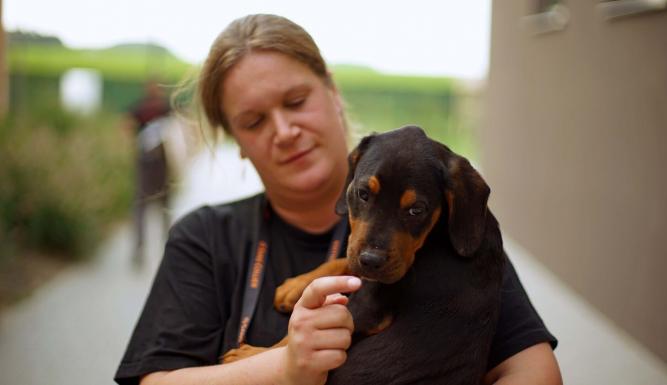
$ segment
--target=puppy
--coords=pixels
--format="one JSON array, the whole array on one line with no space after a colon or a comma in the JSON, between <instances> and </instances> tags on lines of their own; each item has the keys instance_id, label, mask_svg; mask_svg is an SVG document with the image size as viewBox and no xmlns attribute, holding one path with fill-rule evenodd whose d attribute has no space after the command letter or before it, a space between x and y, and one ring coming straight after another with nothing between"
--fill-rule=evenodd
<instances>
[{"instance_id":1,"label":"puppy","mask_svg":"<svg viewBox=\"0 0 667 385\"><path fill-rule=\"evenodd\" d=\"M468 161L441 144L428 138L420 127L407 126L386 133L366 136L349 156L349 173L344 191L337 205L337 213L348 216L351 229L347 250L347 259L328 262L311 272L288 280L276 291L275 304L279 310L290 311L308 284L317 277L340 274L355 274L364 280L362 288L351 295L348 306L354 320L355 332L345 365L329 373L328 384L479 384L487 370L487 360L498 317L503 266L505 259L498 223L486 206L490 189Z\"/></svg>"}]
</instances>

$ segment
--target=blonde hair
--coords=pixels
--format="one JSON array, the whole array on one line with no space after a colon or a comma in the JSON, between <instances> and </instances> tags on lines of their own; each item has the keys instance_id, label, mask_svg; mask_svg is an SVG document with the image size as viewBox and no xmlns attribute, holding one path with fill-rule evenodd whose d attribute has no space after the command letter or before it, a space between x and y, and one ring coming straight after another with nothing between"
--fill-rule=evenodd
<instances>
[{"instance_id":1,"label":"blonde hair","mask_svg":"<svg viewBox=\"0 0 667 385\"><path fill-rule=\"evenodd\" d=\"M255 14L246 16L235 20L216 38L204 63L199 76L197 96L209 124L214 130L221 126L228 134L230 129L228 122L222 110L222 83L227 72L247 54L255 50L268 50L282 53L305 64L330 87L334 86L325 62L320 53L319 49L312 38L303 28L286 18L280 16L265 14Z\"/></svg>"}]
</instances>

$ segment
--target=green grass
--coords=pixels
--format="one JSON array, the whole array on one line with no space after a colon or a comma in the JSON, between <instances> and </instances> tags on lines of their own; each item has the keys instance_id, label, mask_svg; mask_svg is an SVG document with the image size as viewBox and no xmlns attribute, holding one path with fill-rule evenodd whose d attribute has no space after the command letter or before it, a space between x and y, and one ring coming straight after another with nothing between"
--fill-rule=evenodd
<instances>
[{"instance_id":1,"label":"green grass","mask_svg":"<svg viewBox=\"0 0 667 385\"><path fill-rule=\"evenodd\" d=\"M428 95L440 95L444 93L448 93L452 91L454 83L451 79L443 77L417 76L411 76L380 73L368 67L364 67L345 65L337 65L332 67L332 71L336 84L341 88L349 91L358 90L369 90L389 92L408 93L416 93Z\"/></svg>"},{"instance_id":2,"label":"green grass","mask_svg":"<svg viewBox=\"0 0 667 385\"><path fill-rule=\"evenodd\" d=\"M187 71L193 70L195 66L180 59L163 49L149 46L129 45L112 48L92 50L86 49L74 49L53 45L14 45L9 48L9 62L10 72L44 76L58 76L70 68L89 68L98 70L104 78L124 81L133 80L144 80L149 76L160 76L171 81L176 81L182 78ZM438 94L452 90L453 83L451 79L439 77L390 75L378 72L366 67L343 65L336 65L331 68L336 82L341 88L352 90L373 90L393 92L415 92L427 94Z\"/></svg>"},{"instance_id":3,"label":"green grass","mask_svg":"<svg viewBox=\"0 0 667 385\"><path fill-rule=\"evenodd\" d=\"M366 67L350 66L333 66L334 79L344 97L347 107L348 114L359 137L372 132L382 132L410 124L420 125L430 137L446 144L455 151L474 160L476 156L476 149L471 127L472 123L462 117L457 87L452 79L441 77L391 75L383 74Z\"/></svg>"},{"instance_id":4,"label":"green grass","mask_svg":"<svg viewBox=\"0 0 667 385\"><path fill-rule=\"evenodd\" d=\"M170 81L178 81L192 65L181 60L166 51L149 47L142 49L135 47L121 47L98 50L76 49L50 45L20 45L9 47L9 64L10 72L28 74L40 76L58 76L71 68L89 68L98 70L104 78L122 81L143 81L151 76Z\"/></svg>"}]
</instances>

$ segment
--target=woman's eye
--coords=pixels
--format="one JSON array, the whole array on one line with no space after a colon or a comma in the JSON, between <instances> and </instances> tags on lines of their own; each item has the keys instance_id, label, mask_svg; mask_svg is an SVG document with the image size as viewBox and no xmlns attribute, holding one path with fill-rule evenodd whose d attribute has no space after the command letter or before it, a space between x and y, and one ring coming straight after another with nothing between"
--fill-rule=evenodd
<instances>
[{"instance_id":1,"label":"woman's eye","mask_svg":"<svg viewBox=\"0 0 667 385\"><path fill-rule=\"evenodd\" d=\"M301 106L305 101L305 97L301 97L299 98L293 99L286 102L286 106L292 108Z\"/></svg>"},{"instance_id":2,"label":"woman's eye","mask_svg":"<svg viewBox=\"0 0 667 385\"><path fill-rule=\"evenodd\" d=\"M257 128L261 123L263 119L260 116L259 118L252 120L245 124L244 125L245 128L251 130Z\"/></svg>"},{"instance_id":3,"label":"woman's eye","mask_svg":"<svg viewBox=\"0 0 667 385\"><path fill-rule=\"evenodd\" d=\"M366 201L369 199L369 195L367 190L363 189L359 189L358 191L358 195L361 200Z\"/></svg>"},{"instance_id":4,"label":"woman's eye","mask_svg":"<svg viewBox=\"0 0 667 385\"><path fill-rule=\"evenodd\" d=\"M417 216L423 214L425 210L423 207L417 206L413 206L415 207L411 207L408 211L409 215L413 216Z\"/></svg>"}]
</instances>

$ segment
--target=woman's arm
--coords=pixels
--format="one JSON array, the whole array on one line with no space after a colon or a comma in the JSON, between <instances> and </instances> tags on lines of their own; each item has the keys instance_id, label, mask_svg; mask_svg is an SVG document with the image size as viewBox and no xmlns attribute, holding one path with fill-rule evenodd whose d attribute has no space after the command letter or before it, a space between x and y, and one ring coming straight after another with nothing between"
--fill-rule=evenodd
<instances>
[{"instance_id":1,"label":"woman's arm","mask_svg":"<svg viewBox=\"0 0 667 385\"><path fill-rule=\"evenodd\" d=\"M172 371L154 372L143 377L140 382L141 385L164 385L177 384L181 385L196 384L236 384L240 385L251 384L289 384L285 370L286 366L285 362L286 348L282 347L272 349L248 358L228 364L186 368Z\"/></svg>"},{"instance_id":2,"label":"woman's arm","mask_svg":"<svg viewBox=\"0 0 667 385\"><path fill-rule=\"evenodd\" d=\"M484 380L485 385L493 384L498 385L562 385L562 380L558 364L552 350L550 344L545 342L535 345L517 353L504 361L487 373Z\"/></svg>"},{"instance_id":3,"label":"woman's arm","mask_svg":"<svg viewBox=\"0 0 667 385\"><path fill-rule=\"evenodd\" d=\"M357 277L340 276L318 278L305 289L301 298L296 304L288 325L288 346L275 348L245 359L227 364L179 369L174 371L150 373L142 378L140 385L235 384L305 384L324 384L329 370L339 367L345 362L347 349L350 345L353 328L352 316L347 309L347 297L339 294L355 291L361 286L361 282Z\"/></svg>"}]
</instances>

